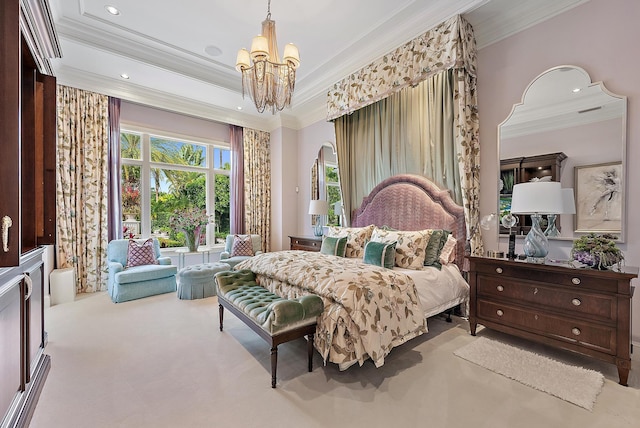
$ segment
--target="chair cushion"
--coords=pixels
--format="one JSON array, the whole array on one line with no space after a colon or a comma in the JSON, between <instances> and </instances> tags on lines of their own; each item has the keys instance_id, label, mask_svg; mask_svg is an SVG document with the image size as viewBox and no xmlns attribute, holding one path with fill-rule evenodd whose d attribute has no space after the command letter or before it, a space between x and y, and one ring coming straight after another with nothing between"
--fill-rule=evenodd
<instances>
[{"instance_id":1,"label":"chair cushion","mask_svg":"<svg viewBox=\"0 0 640 428\"><path fill-rule=\"evenodd\" d=\"M169 265L142 265L140 266L130 267L120 272L115 274L115 282L122 284L130 283L153 280L169 277L177 274L177 267Z\"/></svg>"},{"instance_id":2,"label":"chair cushion","mask_svg":"<svg viewBox=\"0 0 640 428\"><path fill-rule=\"evenodd\" d=\"M235 234L234 237L232 249L231 254L232 257L239 256L253 256L254 254L251 237L250 235L239 235Z\"/></svg>"},{"instance_id":3,"label":"chair cushion","mask_svg":"<svg viewBox=\"0 0 640 428\"><path fill-rule=\"evenodd\" d=\"M127 256L127 267L131 267L145 265L158 264L157 260L154 253L154 244L152 238L150 238L141 243L137 242L132 239L129 240Z\"/></svg>"}]
</instances>

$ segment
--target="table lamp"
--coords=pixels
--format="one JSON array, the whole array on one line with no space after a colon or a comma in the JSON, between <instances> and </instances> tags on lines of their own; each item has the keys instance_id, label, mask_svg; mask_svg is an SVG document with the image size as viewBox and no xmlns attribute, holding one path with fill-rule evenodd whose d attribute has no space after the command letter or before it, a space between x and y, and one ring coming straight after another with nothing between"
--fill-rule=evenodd
<instances>
[{"instance_id":1,"label":"table lamp","mask_svg":"<svg viewBox=\"0 0 640 428\"><path fill-rule=\"evenodd\" d=\"M532 222L532 226L524 241L523 250L526 256L528 262L537 263L544 263L548 252L548 240L540 226L540 222L542 214L560 214L563 210L563 203L562 190L559 182L539 182L527 182L514 185L512 193L511 210L511 214L526 214L531 215Z\"/></svg>"},{"instance_id":2,"label":"table lamp","mask_svg":"<svg viewBox=\"0 0 640 428\"><path fill-rule=\"evenodd\" d=\"M563 209L560 214L575 214L576 212L575 208L574 193L572 188L563 188L562 193ZM558 230L556 225L557 217L555 214L549 214L547 218L548 220L548 225L544 233L548 237L555 237L560 236L560 232Z\"/></svg>"},{"instance_id":3,"label":"table lamp","mask_svg":"<svg viewBox=\"0 0 640 428\"><path fill-rule=\"evenodd\" d=\"M328 202L325 200L311 200L309 207L309 214L318 216L314 229L314 236L322 236L323 234L322 217L328 214Z\"/></svg>"}]
</instances>

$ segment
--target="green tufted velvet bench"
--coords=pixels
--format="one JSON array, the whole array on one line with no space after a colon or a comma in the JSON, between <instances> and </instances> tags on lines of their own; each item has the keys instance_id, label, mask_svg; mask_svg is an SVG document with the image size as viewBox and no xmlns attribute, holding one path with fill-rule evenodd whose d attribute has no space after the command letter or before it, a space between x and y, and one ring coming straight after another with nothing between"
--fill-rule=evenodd
<instances>
[{"instance_id":1,"label":"green tufted velvet bench","mask_svg":"<svg viewBox=\"0 0 640 428\"><path fill-rule=\"evenodd\" d=\"M271 362L272 388L276 388L277 352L278 345L306 335L308 355L308 370L312 372L313 337L315 333L317 318L323 311L323 303L321 297L314 295L308 295L293 299L285 299L280 297L257 284L255 278L255 274L249 270L218 272L215 276L218 289L218 293L220 325L220 331L223 331L223 318L224 308L229 310L271 345Z\"/></svg>"}]
</instances>

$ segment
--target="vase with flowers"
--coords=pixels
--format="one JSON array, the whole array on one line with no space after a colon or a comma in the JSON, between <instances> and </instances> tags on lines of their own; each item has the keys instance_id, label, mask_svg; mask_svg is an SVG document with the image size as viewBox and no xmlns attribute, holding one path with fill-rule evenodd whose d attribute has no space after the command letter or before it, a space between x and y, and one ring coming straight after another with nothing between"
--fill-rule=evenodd
<instances>
[{"instance_id":1,"label":"vase with flowers","mask_svg":"<svg viewBox=\"0 0 640 428\"><path fill-rule=\"evenodd\" d=\"M200 243L201 237L206 228L208 221L208 217L205 210L195 207L191 207L175 212L174 214L170 219L170 225L174 230L182 232L185 238L185 245L189 250L191 252L196 252Z\"/></svg>"},{"instance_id":2,"label":"vase with flowers","mask_svg":"<svg viewBox=\"0 0 640 428\"><path fill-rule=\"evenodd\" d=\"M590 233L581 237L573 243L571 254L572 259L596 269L604 270L614 265L619 265L624 260L624 256L621 251L616 245L615 241L617 237L611 234L600 234Z\"/></svg>"}]
</instances>

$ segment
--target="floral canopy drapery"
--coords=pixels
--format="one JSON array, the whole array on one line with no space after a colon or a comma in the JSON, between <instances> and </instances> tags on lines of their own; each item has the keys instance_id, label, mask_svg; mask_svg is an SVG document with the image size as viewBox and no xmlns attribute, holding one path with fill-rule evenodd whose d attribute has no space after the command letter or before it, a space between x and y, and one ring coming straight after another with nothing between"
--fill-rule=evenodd
<instances>
[{"instance_id":1,"label":"floral canopy drapery","mask_svg":"<svg viewBox=\"0 0 640 428\"><path fill-rule=\"evenodd\" d=\"M77 280L77 291L82 292L92 292L106 290L106 247L108 240L108 214L107 207L108 193L109 100L107 96L69 87L59 85L57 89L57 188L56 202L57 210L57 238L58 268L74 267Z\"/></svg>"},{"instance_id":2,"label":"floral canopy drapery","mask_svg":"<svg viewBox=\"0 0 640 428\"><path fill-rule=\"evenodd\" d=\"M472 26L460 16L455 16L403 45L358 71L336 83L328 92L328 120L333 120L379 101L408 87L413 86L447 70L452 70L453 133L460 189L467 228L467 235L473 255L480 255L484 252L479 224L479 153L476 78L476 47ZM355 206L347 206L352 184L348 176L343 176L351 165L344 165L345 159L341 159L339 146L338 159L345 209L354 210ZM378 181L387 177L374 177ZM337 139L341 137L336 127Z\"/></svg>"}]
</instances>

